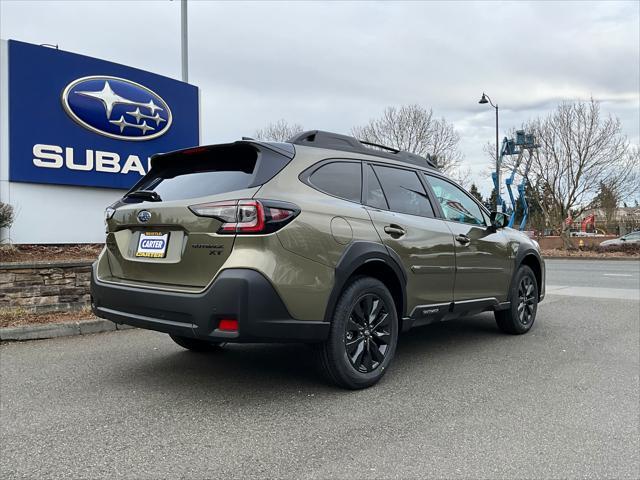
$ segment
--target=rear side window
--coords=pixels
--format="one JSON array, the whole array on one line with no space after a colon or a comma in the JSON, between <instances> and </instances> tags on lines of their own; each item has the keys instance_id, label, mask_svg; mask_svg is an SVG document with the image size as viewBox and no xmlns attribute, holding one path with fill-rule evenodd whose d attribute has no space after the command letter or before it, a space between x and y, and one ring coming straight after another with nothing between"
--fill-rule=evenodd
<instances>
[{"instance_id":1,"label":"rear side window","mask_svg":"<svg viewBox=\"0 0 640 480\"><path fill-rule=\"evenodd\" d=\"M162 201L167 201L200 197L244 189L264 184L288 164L290 159L269 149L259 150L253 146L244 144L242 145L227 145L212 147L201 147L190 150L163 155L153 160L153 169L131 190L151 190L157 193Z\"/></svg>"},{"instance_id":2,"label":"rear side window","mask_svg":"<svg viewBox=\"0 0 640 480\"><path fill-rule=\"evenodd\" d=\"M308 182L321 191L340 198L359 203L361 200L361 187L362 183L361 162L331 162L320 167L311 174Z\"/></svg>"},{"instance_id":3,"label":"rear side window","mask_svg":"<svg viewBox=\"0 0 640 480\"><path fill-rule=\"evenodd\" d=\"M389 205L390 210L401 213L430 217L434 217L434 212L425 190L416 172L392 167L375 166L374 169L381 184L387 201Z\"/></svg>"}]
</instances>

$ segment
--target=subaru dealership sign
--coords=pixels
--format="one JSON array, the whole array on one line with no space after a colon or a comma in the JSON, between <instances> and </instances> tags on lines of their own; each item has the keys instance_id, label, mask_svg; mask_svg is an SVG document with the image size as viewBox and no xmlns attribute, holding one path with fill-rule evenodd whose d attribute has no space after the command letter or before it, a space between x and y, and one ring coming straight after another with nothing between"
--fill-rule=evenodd
<instances>
[{"instance_id":1,"label":"subaru dealership sign","mask_svg":"<svg viewBox=\"0 0 640 480\"><path fill-rule=\"evenodd\" d=\"M192 85L162 76L103 60L10 40L8 44L9 116L9 180L13 182L47 183L124 189L132 185L149 169L148 160L152 154L199 144L198 89Z\"/></svg>"},{"instance_id":2,"label":"subaru dealership sign","mask_svg":"<svg viewBox=\"0 0 640 480\"><path fill-rule=\"evenodd\" d=\"M0 201L15 206L14 227L0 231L0 240L22 243L79 243L104 241L103 211L144 175L150 169L149 160L154 153L166 152L199 144L199 89L193 85L136 68L60 50L9 40L0 43Z\"/></svg>"}]
</instances>

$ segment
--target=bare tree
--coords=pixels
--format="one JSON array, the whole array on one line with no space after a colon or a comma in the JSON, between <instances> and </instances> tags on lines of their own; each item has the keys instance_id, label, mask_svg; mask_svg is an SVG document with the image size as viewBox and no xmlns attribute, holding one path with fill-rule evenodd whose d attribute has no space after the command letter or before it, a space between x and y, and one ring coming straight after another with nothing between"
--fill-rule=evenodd
<instances>
[{"instance_id":1,"label":"bare tree","mask_svg":"<svg viewBox=\"0 0 640 480\"><path fill-rule=\"evenodd\" d=\"M291 124L283 119L277 121L269 124L262 129L256 130L254 136L257 140L268 141L285 142L297 134L302 132L304 130L302 126L296 123Z\"/></svg>"},{"instance_id":2,"label":"bare tree","mask_svg":"<svg viewBox=\"0 0 640 480\"><path fill-rule=\"evenodd\" d=\"M631 197L638 189L637 156L622 131L620 119L610 116L605 117L601 114L599 103L592 99L586 102L566 102L561 104L546 117L535 119L525 124L524 129L535 134L540 147L534 156L528 176L535 198L550 226L562 226L564 236L568 238L568 226L563 222L568 216L576 217L589 206L603 183L620 194L621 199ZM503 167L513 168L514 157L506 157ZM572 246L567 239L565 246Z\"/></svg>"},{"instance_id":3,"label":"bare tree","mask_svg":"<svg viewBox=\"0 0 640 480\"><path fill-rule=\"evenodd\" d=\"M471 185L472 179L472 170L468 167L453 167L447 172L449 176L461 186L467 190Z\"/></svg>"},{"instance_id":4,"label":"bare tree","mask_svg":"<svg viewBox=\"0 0 640 480\"><path fill-rule=\"evenodd\" d=\"M621 200L625 200L629 201L637 199L638 194L640 194L640 144L633 145L630 145L627 154L628 158L627 163L631 165L633 169L633 172L627 182L631 187L621 194Z\"/></svg>"},{"instance_id":5,"label":"bare tree","mask_svg":"<svg viewBox=\"0 0 640 480\"><path fill-rule=\"evenodd\" d=\"M351 131L352 135L362 140L425 156L429 155L436 160L438 166L444 173L451 173L459 167L463 157L458 149L459 137L452 124L447 123L444 118L438 119L434 118L432 110L414 104L397 107L387 107L380 118L371 119L367 125L354 127Z\"/></svg>"}]
</instances>

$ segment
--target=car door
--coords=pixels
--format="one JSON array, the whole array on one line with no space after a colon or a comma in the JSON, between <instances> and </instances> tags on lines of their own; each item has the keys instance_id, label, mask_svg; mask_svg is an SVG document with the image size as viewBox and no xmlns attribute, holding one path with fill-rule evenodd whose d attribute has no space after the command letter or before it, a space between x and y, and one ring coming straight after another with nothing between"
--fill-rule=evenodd
<instances>
[{"instance_id":1,"label":"car door","mask_svg":"<svg viewBox=\"0 0 640 480\"><path fill-rule=\"evenodd\" d=\"M407 312L415 318L428 317L433 320L446 313L453 298L454 266L454 247L451 232L443 221L435 217L435 212L417 172L413 170L379 165L364 164L364 186L363 190L364 202L382 242L400 257L407 274Z\"/></svg>"},{"instance_id":2,"label":"car door","mask_svg":"<svg viewBox=\"0 0 640 480\"><path fill-rule=\"evenodd\" d=\"M442 217L451 231L455 241L455 275L454 302L471 301L494 298L501 302L506 301L513 265L513 254L508 237L503 230L490 227L488 216L471 196L455 184L445 179L434 175L424 174L439 204Z\"/></svg>"}]
</instances>

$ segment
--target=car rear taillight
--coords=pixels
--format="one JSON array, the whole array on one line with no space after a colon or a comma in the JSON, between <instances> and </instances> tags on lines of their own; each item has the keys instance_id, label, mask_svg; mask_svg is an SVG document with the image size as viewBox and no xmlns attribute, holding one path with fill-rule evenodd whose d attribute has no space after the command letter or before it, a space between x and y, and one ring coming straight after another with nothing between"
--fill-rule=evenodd
<instances>
[{"instance_id":1,"label":"car rear taillight","mask_svg":"<svg viewBox=\"0 0 640 480\"><path fill-rule=\"evenodd\" d=\"M213 217L223 222L217 233L224 234L262 234L275 232L294 219L301 210L295 205L283 202L264 200L231 200L193 205L189 207L192 212L198 216Z\"/></svg>"}]
</instances>

